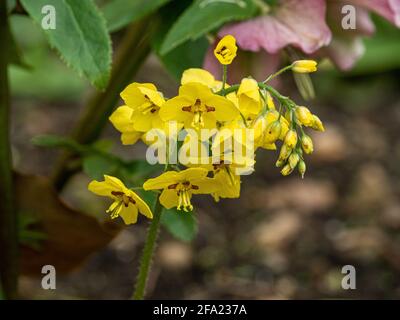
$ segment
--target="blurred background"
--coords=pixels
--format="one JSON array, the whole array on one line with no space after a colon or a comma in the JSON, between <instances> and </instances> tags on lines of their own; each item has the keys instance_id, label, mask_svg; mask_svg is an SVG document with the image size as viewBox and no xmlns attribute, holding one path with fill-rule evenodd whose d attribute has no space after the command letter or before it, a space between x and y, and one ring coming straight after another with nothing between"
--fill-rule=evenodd
<instances>
[{"instance_id":1,"label":"blurred background","mask_svg":"<svg viewBox=\"0 0 400 320\"><path fill-rule=\"evenodd\" d=\"M263 150L257 154L256 174L243 178L241 198L225 199L216 204L210 197L195 199L198 232L192 241L181 241L162 229L146 296L152 299L269 299L383 298L400 299L400 142L398 138L400 122L400 31L375 16L378 28L375 37L365 40L366 53L351 72L344 73L324 68L312 76L317 99L305 102L300 95L291 75L282 76L278 85L282 93L307 106L324 121L326 132L313 135L315 150L313 155L307 157L307 172L304 180L294 174L283 178L275 167L276 153ZM60 151L35 147L30 140L41 134L68 135L82 111L85 103L93 90L87 82L62 63L55 52L50 50L41 30L25 16L14 16L10 22L30 70L11 65L10 74L12 97L12 143L15 169L20 173L49 176ZM41 275L21 275L20 292L23 298L46 299L126 299L130 297L148 222L141 218L138 224L120 229L109 243L91 254L70 273L57 273L57 290L43 290L40 285ZM105 220L104 209L108 202L89 193L86 186L90 179L85 173L77 173L68 183L61 194L63 201L70 207ZM154 54L150 54L132 81L155 83L168 97L176 94L179 83L163 66ZM119 133L108 123L100 138L112 141L112 152L126 159L143 158L145 147L142 143L134 146L122 146L119 142ZM353 265L356 269L356 290L342 290L343 265ZM113 37L113 45L118 46L121 36L118 32ZM78 249L81 243L70 243Z\"/></svg>"}]
</instances>

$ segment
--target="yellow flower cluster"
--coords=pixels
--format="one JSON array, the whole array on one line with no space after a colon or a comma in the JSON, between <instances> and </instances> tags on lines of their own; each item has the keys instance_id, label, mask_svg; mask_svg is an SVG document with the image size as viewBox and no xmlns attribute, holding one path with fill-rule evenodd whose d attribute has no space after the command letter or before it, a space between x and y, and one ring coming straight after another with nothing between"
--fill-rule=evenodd
<instances>
[{"instance_id":1,"label":"yellow flower cluster","mask_svg":"<svg viewBox=\"0 0 400 320\"><path fill-rule=\"evenodd\" d=\"M241 175L253 173L256 149L276 150L278 142L282 141L276 166L282 167L281 174L288 175L297 167L302 177L306 169L303 153L309 154L314 150L311 138L304 133L304 127L309 127L320 131L324 130L322 123L307 107L297 105L290 99L282 95L265 82L258 82L250 77L242 79L241 84L231 85L217 80L206 70L193 68L185 71L182 76L178 95L169 99L165 98L152 83L132 83L120 94L125 104L114 111L109 120L120 133L122 144L135 144L140 138L144 143L150 144L147 134L153 129L163 130L167 136L171 134L169 125L172 121L176 123L178 132L198 132L208 128L212 134L205 136L197 136L201 146L211 153L204 162L194 158L188 163L167 164L166 171L157 177L147 180L143 185L143 190L161 190L160 203L167 209L175 207L179 210L190 211L194 208L190 200L194 194L211 194L216 202L221 198L236 198L240 196ZM105 182L94 181L89 186L89 190L99 195L111 197L115 202L108 208L112 218L121 216L127 224L136 222L138 211L149 218L153 217L150 209L133 191L128 189L116 178L105 176ZM233 36L226 36L218 44L213 52L224 68L236 57L237 48ZM288 66L295 72L311 72L316 70L316 62L303 60ZM191 137L188 133L185 141Z\"/></svg>"}]
</instances>

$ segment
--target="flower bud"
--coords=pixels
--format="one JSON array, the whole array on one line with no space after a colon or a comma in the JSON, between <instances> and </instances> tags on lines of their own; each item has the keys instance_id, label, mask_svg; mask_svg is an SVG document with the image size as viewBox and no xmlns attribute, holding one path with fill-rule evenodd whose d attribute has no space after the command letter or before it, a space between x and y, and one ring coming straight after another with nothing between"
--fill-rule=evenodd
<instances>
[{"instance_id":1,"label":"flower bud","mask_svg":"<svg viewBox=\"0 0 400 320\"><path fill-rule=\"evenodd\" d=\"M292 63L292 69L294 72L301 73L309 73L317 71L317 62L313 60L298 60Z\"/></svg>"},{"instance_id":2,"label":"flower bud","mask_svg":"<svg viewBox=\"0 0 400 320\"><path fill-rule=\"evenodd\" d=\"M280 121L276 120L268 125L266 128L264 138L264 142L267 143L272 143L276 141L279 137L281 133L282 127Z\"/></svg>"},{"instance_id":3,"label":"flower bud","mask_svg":"<svg viewBox=\"0 0 400 320\"><path fill-rule=\"evenodd\" d=\"M318 116L314 115L313 116L313 121L311 125L312 128L316 130L324 132L325 130L322 122L319 118Z\"/></svg>"},{"instance_id":4,"label":"flower bud","mask_svg":"<svg viewBox=\"0 0 400 320\"><path fill-rule=\"evenodd\" d=\"M291 165L287 164L282 168L281 173L284 177L285 176L289 175L293 170L290 166Z\"/></svg>"},{"instance_id":5,"label":"flower bud","mask_svg":"<svg viewBox=\"0 0 400 320\"><path fill-rule=\"evenodd\" d=\"M303 106L298 106L295 110L295 114L297 119L302 125L306 126L310 126L314 123L314 119L312 114L309 109Z\"/></svg>"},{"instance_id":6,"label":"flower bud","mask_svg":"<svg viewBox=\"0 0 400 320\"><path fill-rule=\"evenodd\" d=\"M288 159L290 167L293 169L295 168L298 163L300 159L299 155L295 152L292 152Z\"/></svg>"},{"instance_id":7,"label":"flower bud","mask_svg":"<svg viewBox=\"0 0 400 320\"><path fill-rule=\"evenodd\" d=\"M286 145L284 143L281 148L278 160L280 160L284 161L289 157L292 150Z\"/></svg>"},{"instance_id":8,"label":"flower bud","mask_svg":"<svg viewBox=\"0 0 400 320\"><path fill-rule=\"evenodd\" d=\"M282 159L278 159L275 164L276 167L280 167L283 166L283 165L285 162L286 161Z\"/></svg>"},{"instance_id":9,"label":"flower bud","mask_svg":"<svg viewBox=\"0 0 400 320\"><path fill-rule=\"evenodd\" d=\"M301 139L301 144L303 149L306 154L309 154L313 152L313 144L312 140L309 136L304 134Z\"/></svg>"},{"instance_id":10,"label":"flower bud","mask_svg":"<svg viewBox=\"0 0 400 320\"><path fill-rule=\"evenodd\" d=\"M289 130L285 137L284 144L288 147L292 149L296 146L297 142L298 139L297 134L295 130L291 129L292 130Z\"/></svg>"},{"instance_id":11,"label":"flower bud","mask_svg":"<svg viewBox=\"0 0 400 320\"><path fill-rule=\"evenodd\" d=\"M302 160L301 159L298 165L298 170L302 178L304 178L304 175L306 171L306 165L304 161Z\"/></svg>"}]
</instances>

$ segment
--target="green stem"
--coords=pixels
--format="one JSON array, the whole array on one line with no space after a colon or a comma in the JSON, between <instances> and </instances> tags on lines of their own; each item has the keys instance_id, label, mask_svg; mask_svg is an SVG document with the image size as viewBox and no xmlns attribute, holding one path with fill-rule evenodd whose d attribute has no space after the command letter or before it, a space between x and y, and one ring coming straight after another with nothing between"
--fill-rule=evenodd
<instances>
[{"instance_id":1,"label":"green stem","mask_svg":"<svg viewBox=\"0 0 400 320\"><path fill-rule=\"evenodd\" d=\"M10 96L8 78L8 71L9 53L6 46L10 42L6 0L0 0L0 42L4 45L0 53L0 181L0 257L1 289L6 299L17 299L18 265L18 222L13 189L12 160L9 132L10 112Z\"/></svg>"},{"instance_id":2,"label":"green stem","mask_svg":"<svg viewBox=\"0 0 400 320\"><path fill-rule=\"evenodd\" d=\"M288 70L292 69L292 65L289 65L281 69L275 73L270 75L267 79L262 82L265 83L266 83L272 79Z\"/></svg>"},{"instance_id":3,"label":"green stem","mask_svg":"<svg viewBox=\"0 0 400 320\"><path fill-rule=\"evenodd\" d=\"M227 65L223 65L223 70L222 85L222 90L224 90L226 85L227 79Z\"/></svg>"},{"instance_id":4,"label":"green stem","mask_svg":"<svg viewBox=\"0 0 400 320\"><path fill-rule=\"evenodd\" d=\"M119 98L119 94L126 85L132 78L150 52L150 35L156 25L153 18L149 16L146 20L133 24L127 31L119 47L113 68L109 85L105 91L95 93L90 99L81 117L73 130L71 137L80 144L88 144L93 142L97 139L108 120L109 115L111 114ZM66 151L60 156L52 175L52 181L57 190L61 190L71 175L75 172L77 168L71 168L70 164L77 157L76 153L70 151Z\"/></svg>"},{"instance_id":5,"label":"green stem","mask_svg":"<svg viewBox=\"0 0 400 320\"><path fill-rule=\"evenodd\" d=\"M163 208L162 207L159 200L159 196L157 196L153 212L153 219L148 230L145 245L141 256L139 272L137 277L134 294L132 298L135 300L143 300L144 298L146 287L147 282L150 269L158 236L161 218Z\"/></svg>"}]
</instances>

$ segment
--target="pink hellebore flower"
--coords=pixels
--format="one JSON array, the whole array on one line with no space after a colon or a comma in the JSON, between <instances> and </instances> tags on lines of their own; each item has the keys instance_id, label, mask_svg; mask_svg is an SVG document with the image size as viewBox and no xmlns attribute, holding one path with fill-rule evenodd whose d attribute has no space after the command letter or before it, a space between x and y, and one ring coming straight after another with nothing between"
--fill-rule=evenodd
<instances>
[{"instance_id":1,"label":"pink hellebore flower","mask_svg":"<svg viewBox=\"0 0 400 320\"><path fill-rule=\"evenodd\" d=\"M375 27L369 16L369 11L375 12L400 27L400 0L279 0L277 7L272 7L270 13L249 20L231 24L224 26L218 33L219 38L231 33L236 39L238 46L243 50L255 52L264 51L264 65L255 67L261 72L265 70L276 70L279 65L279 54L281 50L288 46L296 47L308 55L315 54L329 56L341 70L349 70L364 52L361 36L369 36L374 33ZM356 9L356 30L343 30L341 26L342 15L341 8L347 4L354 5ZM220 68L209 50L203 66L217 76L221 73ZM235 74L233 74L229 81L236 80ZM232 73L241 72L236 70ZM250 62L250 66L255 64Z\"/></svg>"}]
</instances>

